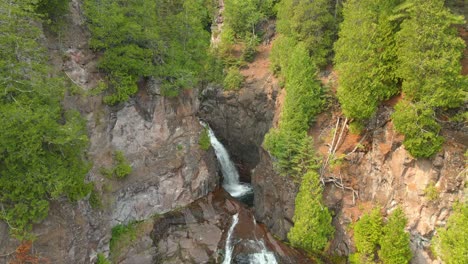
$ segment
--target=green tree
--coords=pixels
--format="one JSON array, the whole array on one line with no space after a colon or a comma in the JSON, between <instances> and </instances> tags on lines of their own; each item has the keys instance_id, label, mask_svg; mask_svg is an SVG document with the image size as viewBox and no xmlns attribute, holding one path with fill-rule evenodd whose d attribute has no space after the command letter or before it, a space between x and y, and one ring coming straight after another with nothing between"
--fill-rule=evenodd
<instances>
[{"instance_id":1,"label":"green tree","mask_svg":"<svg viewBox=\"0 0 468 264\"><path fill-rule=\"evenodd\" d=\"M354 233L354 239L357 251L355 258L359 261L356 263L374 263L375 255L377 251L378 246L382 236L382 232L383 222L379 207L372 210L369 214L365 214L355 223L353 227Z\"/></svg>"},{"instance_id":2,"label":"green tree","mask_svg":"<svg viewBox=\"0 0 468 264\"><path fill-rule=\"evenodd\" d=\"M398 91L397 80L395 71L397 66L395 48L395 40L394 35L398 29L398 22L390 19L396 6L402 2L401 0L351 0L345 2L343 10L344 21L340 24L339 38L336 42L334 47L336 55L335 60L336 68L339 74L339 84L337 94L344 114L348 117L360 122L369 118L374 114L379 103L393 95Z\"/></svg>"},{"instance_id":3,"label":"green tree","mask_svg":"<svg viewBox=\"0 0 468 264\"><path fill-rule=\"evenodd\" d=\"M237 37L242 38L248 31L255 35L255 28L257 24L261 19L265 17L260 8L262 1L256 0L224 0L224 9L223 14L225 21L226 26L232 29Z\"/></svg>"},{"instance_id":4,"label":"green tree","mask_svg":"<svg viewBox=\"0 0 468 264\"><path fill-rule=\"evenodd\" d=\"M333 236L334 230L332 224L331 226L332 219L331 215L327 207L322 204L322 187L319 180L319 175L311 169L303 177L298 195L297 195L295 203L294 225L288 233L288 238L293 246L301 248L311 253L317 253L324 249L329 239Z\"/></svg>"},{"instance_id":5,"label":"green tree","mask_svg":"<svg viewBox=\"0 0 468 264\"><path fill-rule=\"evenodd\" d=\"M309 56L304 44L298 43L290 55L289 63L284 71L286 82L286 96L279 125L277 129L272 129L265 137L264 146L277 160L276 165L281 174L293 174L296 166L297 155L303 152L301 147L309 141L307 134L310 122L321 110L323 105L322 93L323 94L322 88L319 83L314 77L316 76L316 67Z\"/></svg>"},{"instance_id":6,"label":"green tree","mask_svg":"<svg viewBox=\"0 0 468 264\"><path fill-rule=\"evenodd\" d=\"M40 18L34 13L36 1L1 1L0 6L0 66L0 88L3 92L0 96L0 173L0 218L8 223L13 234L20 239L30 238L29 233L32 228L32 224L42 221L48 214L50 200L66 196L73 202L90 192L92 186L84 183L84 178L89 168L84 159L84 153L88 143L85 123L77 111L63 111L60 102L65 90L65 81L59 78L52 78L43 47L40 46L41 30L34 22Z\"/></svg>"},{"instance_id":7,"label":"green tree","mask_svg":"<svg viewBox=\"0 0 468 264\"><path fill-rule=\"evenodd\" d=\"M462 17L455 16L445 7L443 0L409 0L402 11L407 15L407 19L402 22L401 29L397 35L398 48L397 52L399 61L398 76L403 79L402 88L407 98L412 101L421 101L426 103L428 107L459 107L464 101L463 90L467 91L467 86L461 86L466 83L466 79L461 74L461 64L462 52L465 46L463 40L459 38L456 29L451 25L464 23Z\"/></svg>"},{"instance_id":8,"label":"green tree","mask_svg":"<svg viewBox=\"0 0 468 264\"><path fill-rule=\"evenodd\" d=\"M435 119L435 108L451 108L461 106L468 91L468 79L460 75L461 71L460 61L464 44L457 34L453 24L459 24L463 22L463 18L452 15L441 0L424 1L420 0L409 0L406 5L402 6L400 11L401 15L408 17L401 23L401 29L397 34L397 51L399 64L398 75L403 80L402 89L406 99L398 104L393 115L396 130L405 135L404 146L414 157L429 157L440 151L444 139L439 135L440 126Z\"/></svg>"},{"instance_id":9,"label":"green tree","mask_svg":"<svg viewBox=\"0 0 468 264\"><path fill-rule=\"evenodd\" d=\"M452 214L449 218L445 227L438 228L436 235L433 239L433 247L436 254L441 257L442 260L449 264L453 264L464 263L468 258L468 225L466 224L468 221L468 203L458 203L454 205Z\"/></svg>"},{"instance_id":10,"label":"green tree","mask_svg":"<svg viewBox=\"0 0 468 264\"><path fill-rule=\"evenodd\" d=\"M394 114L392 116L395 127L397 131L405 135L404 143L405 147L413 157L430 157L439 151L445 139L439 134L441 128L437 121L436 123L434 110L426 104L422 102L416 103L412 103L406 100L404 100L396 105Z\"/></svg>"},{"instance_id":11,"label":"green tree","mask_svg":"<svg viewBox=\"0 0 468 264\"><path fill-rule=\"evenodd\" d=\"M278 4L277 25L277 29L281 36L291 38L297 43L303 42L308 51L310 56L316 65L321 66L325 65L332 48L333 38L336 29L334 16L332 14L333 5L332 1L326 0L283 0ZM283 47L287 50L291 47Z\"/></svg>"},{"instance_id":12,"label":"green tree","mask_svg":"<svg viewBox=\"0 0 468 264\"><path fill-rule=\"evenodd\" d=\"M397 208L389 217L387 222L383 228L383 234L380 240L380 249L378 253L380 260L385 264L400 264L409 263L412 257L412 254L410 248L410 241L409 234L404 230L407 223L407 220L401 208Z\"/></svg>"},{"instance_id":13,"label":"green tree","mask_svg":"<svg viewBox=\"0 0 468 264\"><path fill-rule=\"evenodd\" d=\"M109 76L109 84L113 91L111 95L105 98L105 103L114 104L125 101L137 91L136 83L140 78L152 76L162 80L161 90L164 95L175 96L184 88L191 88L197 84L205 67L209 42L209 32L205 29L209 21L210 14L207 8L203 6L205 1L191 0L178 0L174 1L164 0L151 1L147 0L116 1L110 0L85 0L85 9L92 35L91 47L104 52L99 65Z\"/></svg>"}]
</instances>

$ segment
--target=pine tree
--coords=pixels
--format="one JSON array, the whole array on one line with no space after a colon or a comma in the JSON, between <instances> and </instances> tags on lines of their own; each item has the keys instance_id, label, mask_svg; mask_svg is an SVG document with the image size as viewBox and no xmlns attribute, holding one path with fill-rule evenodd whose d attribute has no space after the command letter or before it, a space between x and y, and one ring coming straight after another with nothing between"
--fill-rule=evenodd
<instances>
[{"instance_id":1,"label":"pine tree","mask_svg":"<svg viewBox=\"0 0 468 264\"><path fill-rule=\"evenodd\" d=\"M397 51L399 63L398 76L403 80L402 87L405 99L397 105L393 117L396 130L405 135L404 146L414 157L429 157L440 151L444 139L439 135L440 126L435 120L435 111L437 107L451 108L460 106L464 100L464 95L468 90L468 78L460 75L461 71L460 61L464 44L451 25L464 22L461 18L451 14L445 6L443 0L409 0L400 10L401 14L408 17L401 23L401 29L397 34Z\"/></svg>"},{"instance_id":2,"label":"pine tree","mask_svg":"<svg viewBox=\"0 0 468 264\"><path fill-rule=\"evenodd\" d=\"M296 197L295 205L294 224L288 234L288 238L293 246L301 248L311 253L317 253L324 249L328 241L334 233L334 230L331 224L332 218L330 213L327 207L322 204L322 187L319 180L319 175L315 172L311 170L304 175L301 184L299 192Z\"/></svg>"},{"instance_id":3,"label":"pine tree","mask_svg":"<svg viewBox=\"0 0 468 264\"><path fill-rule=\"evenodd\" d=\"M400 264L409 263L412 257L412 254L410 248L410 241L409 234L404 230L407 222L407 220L401 208L397 208L389 217L387 222L383 228L383 234L380 240L380 245L381 249L377 252L381 261L385 264Z\"/></svg>"},{"instance_id":4,"label":"pine tree","mask_svg":"<svg viewBox=\"0 0 468 264\"><path fill-rule=\"evenodd\" d=\"M361 217L355 224L353 228L354 232L354 239L357 251L356 254L357 254L356 258L358 259L359 263L373 263L377 249L379 243L382 236L382 230L383 222L379 207L372 209L371 214L366 214Z\"/></svg>"},{"instance_id":5,"label":"pine tree","mask_svg":"<svg viewBox=\"0 0 468 264\"><path fill-rule=\"evenodd\" d=\"M374 114L379 103L393 95L398 91L395 70L397 65L396 60L394 34L398 28L398 23L389 19L394 9L402 0L351 0L345 2L343 10L344 21L340 25L339 37L334 47L336 55L335 60L336 68L339 74L339 84L337 94L344 114L350 118L360 121L370 118Z\"/></svg>"},{"instance_id":6,"label":"pine tree","mask_svg":"<svg viewBox=\"0 0 468 264\"><path fill-rule=\"evenodd\" d=\"M438 228L436 235L433 239L433 246L435 253L439 256L448 264L453 264L464 263L468 258L468 204L466 203L459 203L454 205L452 214L449 218L445 227Z\"/></svg>"},{"instance_id":7,"label":"pine tree","mask_svg":"<svg viewBox=\"0 0 468 264\"><path fill-rule=\"evenodd\" d=\"M33 224L41 221L47 217L50 201L65 196L74 202L90 192L90 186L83 181L89 168L84 159L84 154L88 141L85 124L77 111L63 111L60 102L65 91L65 83L63 79L51 76L51 70L47 63L44 48L40 46L42 32L35 22L41 19L35 12L37 1L0 1L0 79L0 88L2 92L0 97L0 219L8 223L14 236L20 239L31 239L30 232Z\"/></svg>"},{"instance_id":8,"label":"pine tree","mask_svg":"<svg viewBox=\"0 0 468 264\"><path fill-rule=\"evenodd\" d=\"M328 0L316 0L312 1L306 0L282 0L278 5L277 25L278 31L283 37L292 38L296 43L301 42L305 45L314 63L319 66L323 66L327 63L327 58L331 51L334 33L335 33L335 20L332 14L332 2Z\"/></svg>"}]
</instances>

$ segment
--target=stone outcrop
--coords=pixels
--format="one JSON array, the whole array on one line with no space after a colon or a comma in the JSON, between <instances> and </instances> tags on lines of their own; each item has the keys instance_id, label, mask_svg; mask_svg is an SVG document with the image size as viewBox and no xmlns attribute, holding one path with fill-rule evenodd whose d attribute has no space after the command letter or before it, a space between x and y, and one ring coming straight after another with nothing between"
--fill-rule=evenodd
<instances>
[{"instance_id":1,"label":"stone outcrop","mask_svg":"<svg viewBox=\"0 0 468 264\"><path fill-rule=\"evenodd\" d=\"M299 183L289 177L279 175L274 169L273 161L269 153L262 148L260 150L260 161L254 171L252 178L252 185L254 192L254 200L255 216L257 220L265 224L269 231L281 239L287 239L287 233L293 224L292 220L294 215L295 201L296 194L299 190Z\"/></svg>"},{"instance_id":2,"label":"stone outcrop","mask_svg":"<svg viewBox=\"0 0 468 264\"><path fill-rule=\"evenodd\" d=\"M233 263L244 263L249 253L260 252L255 242L264 243L266 250L273 252L278 263L312 263L309 259L305 258L301 253L287 246L270 235L264 227L256 222L251 211L237 201L232 199L224 190L220 189L178 211L171 212L155 220L152 234L157 250L155 263L217 263L223 259L226 240L232 221L233 214L239 214L239 220L231 237L233 247Z\"/></svg>"}]
</instances>

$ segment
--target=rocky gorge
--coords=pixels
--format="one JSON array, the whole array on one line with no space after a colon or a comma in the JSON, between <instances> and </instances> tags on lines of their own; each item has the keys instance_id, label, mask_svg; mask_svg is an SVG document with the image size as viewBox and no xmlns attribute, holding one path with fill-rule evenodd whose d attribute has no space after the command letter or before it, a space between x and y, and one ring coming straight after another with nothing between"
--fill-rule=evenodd
<instances>
[{"instance_id":1,"label":"rocky gorge","mask_svg":"<svg viewBox=\"0 0 468 264\"><path fill-rule=\"evenodd\" d=\"M65 107L77 107L86 118L90 138L89 157L94 163L86 181L93 182L102 204L96 207L91 205L89 197L76 203L70 203L63 199L54 201L47 219L33 228L37 235L32 252L52 263L95 263L98 253L109 255L113 226L137 223L135 236L119 246L111 259L114 263L221 263L226 254L227 244L232 241L232 263L249 263L253 254L264 251L273 253L278 263L313 263L304 253L286 245L288 231L293 226L294 202L300 184L293 179L278 174L275 169L274 160L262 146L263 138L270 128L276 125L284 96L278 81L269 71L268 55L271 45L263 43L254 61L241 71L246 79L244 86L238 91L225 91L220 87L210 85L185 91L179 97L168 98L161 95L159 81L152 78L140 79L138 94L125 104L109 108L101 103L102 96L84 96L70 93L64 102ZM466 175L467 128L444 127L448 139L441 153L430 159L413 159L402 145L403 138L396 133L389 118L395 102L389 101L379 109L378 115L367 124L367 129L360 136L352 135L338 109L333 107L319 116L309 131L314 140L318 153L327 156L336 122L343 127L343 138L338 144L333 165L324 168L324 201L334 213L335 236L328 250L329 255L348 256L354 249L349 224L355 221L374 204L379 204L387 214L399 205L405 212L409 221L407 228L411 235L413 258L412 263L439 263L430 253L430 240L437 227L444 225L451 211L452 204L465 195ZM67 17L68 29L64 36L44 36L57 72L65 72L71 82L88 92L97 86L102 76L96 66L98 55L88 48L89 35L84 25L81 0L71 0L71 14ZM223 176L213 148L202 150L198 141L205 128L199 123L200 119L208 123L230 154L243 182L251 184L253 192L253 207L249 207L233 198L221 188ZM127 178L120 180L112 179L102 174L101 169L112 165L114 151L122 151L134 170ZM13 257L19 242L8 236L8 225L0 221L0 263L8 263ZM438 195L436 199L429 198L426 189L434 185ZM333 83L335 76L329 71L326 80ZM234 225L234 216L238 216L238 223Z\"/></svg>"}]
</instances>

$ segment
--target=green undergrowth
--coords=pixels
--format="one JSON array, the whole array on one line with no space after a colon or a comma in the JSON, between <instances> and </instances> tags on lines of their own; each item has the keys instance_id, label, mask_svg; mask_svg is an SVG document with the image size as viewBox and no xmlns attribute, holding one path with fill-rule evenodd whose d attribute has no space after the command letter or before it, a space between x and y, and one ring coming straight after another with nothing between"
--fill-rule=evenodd
<instances>
[{"instance_id":1,"label":"green undergrowth","mask_svg":"<svg viewBox=\"0 0 468 264\"><path fill-rule=\"evenodd\" d=\"M130 163L129 163L125 157L123 152L121 151L115 151L113 154L113 167L111 168L101 167L100 169L100 173L108 178L113 178L122 179L126 177L132 172L132 168Z\"/></svg>"}]
</instances>

